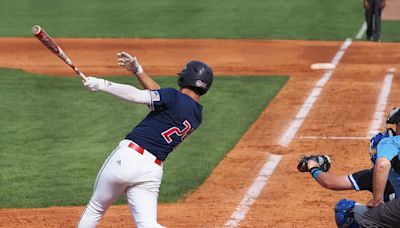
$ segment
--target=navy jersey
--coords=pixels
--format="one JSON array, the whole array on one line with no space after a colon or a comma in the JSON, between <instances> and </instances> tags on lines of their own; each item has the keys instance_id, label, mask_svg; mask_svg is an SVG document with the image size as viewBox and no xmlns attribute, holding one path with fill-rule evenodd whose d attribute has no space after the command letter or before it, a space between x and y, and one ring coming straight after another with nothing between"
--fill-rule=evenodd
<instances>
[{"instance_id":1,"label":"navy jersey","mask_svg":"<svg viewBox=\"0 0 400 228\"><path fill-rule=\"evenodd\" d=\"M158 90L150 91L151 99L150 109L151 111L125 138L133 141L154 155L159 159L164 161L170 152L177 146L193 131L202 123L202 106L191 98L191 97L173 88L165 88Z\"/></svg>"}]
</instances>

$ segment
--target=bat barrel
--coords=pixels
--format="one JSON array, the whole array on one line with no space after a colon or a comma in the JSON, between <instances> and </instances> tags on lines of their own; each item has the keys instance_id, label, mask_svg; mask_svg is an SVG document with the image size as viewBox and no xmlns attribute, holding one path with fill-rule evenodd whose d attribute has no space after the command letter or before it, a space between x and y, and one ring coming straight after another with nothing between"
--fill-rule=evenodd
<instances>
[{"instance_id":1,"label":"bat barrel","mask_svg":"<svg viewBox=\"0 0 400 228\"><path fill-rule=\"evenodd\" d=\"M56 42L38 25L34 25L32 28L32 33L41 43L62 60L74 70L80 77L86 81L87 81L87 79L84 74L77 69L73 64L72 62L66 54Z\"/></svg>"}]
</instances>

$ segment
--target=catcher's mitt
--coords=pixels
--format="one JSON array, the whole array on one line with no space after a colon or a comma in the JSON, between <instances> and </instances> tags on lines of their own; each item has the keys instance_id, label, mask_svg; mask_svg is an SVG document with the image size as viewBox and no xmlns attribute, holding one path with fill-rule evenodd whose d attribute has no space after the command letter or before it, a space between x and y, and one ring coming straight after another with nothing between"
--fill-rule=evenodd
<instances>
[{"instance_id":1,"label":"catcher's mitt","mask_svg":"<svg viewBox=\"0 0 400 228\"><path fill-rule=\"evenodd\" d=\"M308 160L312 160L318 163L320 167L319 168L321 171L326 172L330 169L331 161L330 162L330 157L326 155L310 155L308 156L302 155L297 166L298 171L301 172L308 172L309 170L307 166L307 164Z\"/></svg>"},{"instance_id":2,"label":"catcher's mitt","mask_svg":"<svg viewBox=\"0 0 400 228\"><path fill-rule=\"evenodd\" d=\"M395 124L400 123L400 108L396 107L392 109L389 114L386 121L387 124Z\"/></svg>"}]
</instances>

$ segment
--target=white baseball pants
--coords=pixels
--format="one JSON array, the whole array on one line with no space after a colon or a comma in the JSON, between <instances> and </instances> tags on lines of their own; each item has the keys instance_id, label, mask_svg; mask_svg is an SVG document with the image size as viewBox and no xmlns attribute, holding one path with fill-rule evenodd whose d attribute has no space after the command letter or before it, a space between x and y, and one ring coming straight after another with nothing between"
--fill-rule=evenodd
<instances>
[{"instance_id":1,"label":"white baseball pants","mask_svg":"<svg viewBox=\"0 0 400 228\"><path fill-rule=\"evenodd\" d=\"M98 174L94 188L93 194L86 208L81 217L78 228L95 228L107 210L118 198L120 194L125 193L127 197L129 207L132 215L138 228L153 228L164 227L157 223L157 199L163 173L162 165L154 163L155 157L147 151L141 154L127 146L132 142L129 140L122 140L117 147L106 160Z\"/></svg>"}]
</instances>

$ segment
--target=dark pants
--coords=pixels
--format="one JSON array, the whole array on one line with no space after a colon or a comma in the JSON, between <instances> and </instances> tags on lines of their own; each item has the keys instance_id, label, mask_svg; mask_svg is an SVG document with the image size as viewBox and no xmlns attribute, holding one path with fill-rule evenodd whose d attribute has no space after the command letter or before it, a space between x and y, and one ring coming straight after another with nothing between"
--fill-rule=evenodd
<instances>
[{"instance_id":1,"label":"dark pants","mask_svg":"<svg viewBox=\"0 0 400 228\"><path fill-rule=\"evenodd\" d=\"M381 0L368 0L369 6L369 8L365 10L365 14L367 27L366 35L368 40L380 40L381 22Z\"/></svg>"},{"instance_id":2,"label":"dark pants","mask_svg":"<svg viewBox=\"0 0 400 228\"><path fill-rule=\"evenodd\" d=\"M400 199L395 199L368 210L362 215L361 227L368 228L396 228L400 227Z\"/></svg>"}]
</instances>

